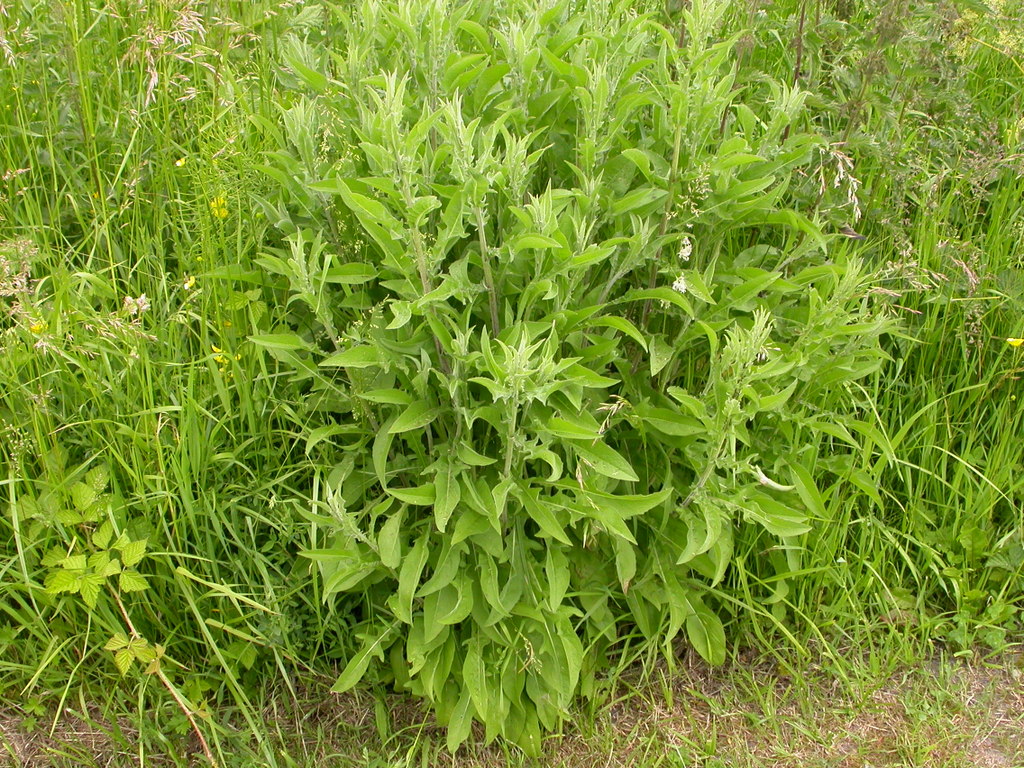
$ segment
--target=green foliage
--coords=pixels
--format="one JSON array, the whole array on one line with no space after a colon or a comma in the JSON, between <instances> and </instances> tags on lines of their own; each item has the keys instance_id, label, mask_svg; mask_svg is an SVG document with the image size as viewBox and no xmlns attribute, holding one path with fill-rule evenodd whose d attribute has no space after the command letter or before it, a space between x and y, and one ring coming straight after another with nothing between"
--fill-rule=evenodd
<instances>
[{"instance_id":1,"label":"green foliage","mask_svg":"<svg viewBox=\"0 0 1024 768\"><path fill-rule=\"evenodd\" d=\"M289 312L254 340L320 402L321 420L302 429L323 476L309 557L317 566L325 601L350 591L362 596L361 644L333 689L346 690L368 675L429 699L448 728L452 748L468 736L472 720L534 752L541 731L557 727L578 690L592 691L607 654L632 635L670 655L679 632L710 663L724 662L727 647L717 594L732 562L736 537L786 551L772 566L774 579L800 570L801 536L830 522L801 463L813 460L840 415L857 404L848 384L870 374L884 360L876 339L888 326L864 295L868 276L855 259L827 260L828 239L797 208L790 184L826 139L793 128L804 98L778 82L764 84L774 98L758 108L736 102L731 40L712 42L724 5L701 5L686 15L691 37L682 50L655 18L622 4L554 5L539 13L527 4L488 6L405 3L338 9L337 51L292 37L281 42L282 78L298 87L282 115L284 145L268 154L267 176L279 182L260 203L279 230L282 245L256 261L285 297ZM401 20L425 18L429 34Z\"/></svg>"},{"instance_id":2,"label":"green foliage","mask_svg":"<svg viewBox=\"0 0 1024 768\"><path fill-rule=\"evenodd\" d=\"M1011 643L1020 635L1022 588L1020 349L1005 342L1023 336L1020 4L782 0L776 3L381 0L356 3L91 2L16 3L0 26L0 509L0 683L32 718L63 704L79 681L167 732L186 732L207 707L237 707L263 764L281 764L265 735L257 698L271 679L313 671L342 691L364 680L411 692L434 705L454 748L477 722L532 751L582 692L596 698L632 664L690 651L719 664L733 647L854 648L944 641L961 651ZM243 761L234 729L208 729L220 764Z\"/></svg>"}]
</instances>

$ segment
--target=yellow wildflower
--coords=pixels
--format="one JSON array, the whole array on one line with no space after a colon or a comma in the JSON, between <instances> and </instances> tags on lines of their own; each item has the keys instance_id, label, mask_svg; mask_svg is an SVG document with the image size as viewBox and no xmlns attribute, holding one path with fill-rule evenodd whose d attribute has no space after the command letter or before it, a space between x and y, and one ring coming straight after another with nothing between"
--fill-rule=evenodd
<instances>
[{"instance_id":1,"label":"yellow wildflower","mask_svg":"<svg viewBox=\"0 0 1024 768\"><path fill-rule=\"evenodd\" d=\"M223 219L228 216L228 212L226 200L223 196L217 196L211 200L209 204L213 215L218 218Z\"/></svg>"},{"instance_id":2,"label":"yellow wildflower","mask_svg":"<svg viewBox=\"0 0 1024 768\"><path fill-rule=\"evenodd\" d=\"M43 332L46 328L46 323L41 321L35 323L30 326L30 331L35 334L39 334Z\"/></svg>"},{"instance_id":3,"label":"yellow wildflower","mask_svg":"<svg viewBox=\"0 0 1024 768\"><path fill-rule=\"evenodd\" d=\"M184 280L183 284L183 288L188 291L193 289L196 285L196 281L195 276L187 275Z\"/></svg>"},{"instance_id":4,"label":"yellow wildflower","mask_svg":"<svg viewBox=\"0 0 1024 768\"><path fill-rule=\"evenodd\" d=\"M1013 347L1021 347L1024 343L1024 338L1007 338L1006 340L1009 345Z\"/></svg>"},{"instance_id":5,"label":"yellow wildflower","mask_svg":"<svg viewBox=\"0 0 1024 768\"><path fill-rule=\"evenodd\" d=\"M175 161L175 166L179 167L183 167L186 163L188 158L184 157L180 157L179 159Z\"/></svg>"}]
</instances>

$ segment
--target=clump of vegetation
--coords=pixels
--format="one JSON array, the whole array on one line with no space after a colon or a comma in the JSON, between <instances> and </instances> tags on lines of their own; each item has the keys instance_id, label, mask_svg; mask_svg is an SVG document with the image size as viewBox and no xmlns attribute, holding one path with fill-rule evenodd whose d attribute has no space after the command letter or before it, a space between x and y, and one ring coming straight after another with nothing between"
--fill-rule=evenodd
<instances>
[{"instance_id":1,"label":"clump of vegetation","mask_svg":"<svg viewBox=\"0 0 1024 768\"><path fill-rule=\"evenodd\" d=\"M335 692L366 684L412 693L431 704L453 750L474 732L538 752L544 733L558 728L581 692L595 697L635 660L650 670L688 650L717 665L738 645L838 650L884 642L1003 648L1019 634L1023 549L1017 381L1021 370L1020 31L1011 5L700 1L686 4L393 0L347 4L124 2L22 4L0 18L4 139L0 146L0 402L7 566L0 571L0 690L57 704L79 687L114 690L113 708L134 697L174 729L198 733L213 761L233 737L203 723L206 713L235 706L265 763L278 764L252 705L264 687L299 670L332 677Z\"/></svg>"}]
</instances>

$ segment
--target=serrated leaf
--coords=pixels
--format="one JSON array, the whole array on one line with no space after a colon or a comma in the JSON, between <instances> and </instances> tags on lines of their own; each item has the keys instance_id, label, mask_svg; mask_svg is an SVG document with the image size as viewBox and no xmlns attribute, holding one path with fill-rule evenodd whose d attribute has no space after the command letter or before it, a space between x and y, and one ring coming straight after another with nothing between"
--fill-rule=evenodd
<instances>
[{"instance_id":1,"label":"serrated leaf","mask_svg":"<svg viewBox=\"0 0 1024 768\"><path fill-rule=\"evenodd\" d=\"M94 572L101 572L111 561L110 555L104 551L96 552L88 556L87 567Z\"/></svg>"},{"instance_id":2,"label":"serrated leaf","mask_svg":"<svg viewBox=\"0 0 1024 768\"><path fill-rule=\"evenodd\" d=\"M113 524L108 520L103 523L92 535L92 542L95 547L102 550L107 548L113 536Z\"/></svg>"},{"instance_id":3,"label":"serrated leaf","mask_svg":"<svg viewBox=\"0 0 1024 768\"><path fill-rule=\"evenodd\" d=\"M66 570L60 570L50 573L46 580L46 590L51 594L57 594L66 592L75 593L79 591L80 587L80 574Z\"/></svg>"},{"instance_id":4,"label":"serrated leaf","mask_svg":"<svg viewBox=\"0 0 1024 768\"><path fill-rule=\"evenodd\" d=\"M90 574L85 576L81 579L79 591L84 603L90 608L94 608L98 600L101 588L106 581L104 577L94 574Z\"/></svg>"},{"instance_id":5,"label":"serrated leaf","mask_svg":"<svg viewBox=\"0 0 1024 768\"><path fill-rule=\"evenodd\" d=\"M64 550L54 547L47 551L41 561L41 565L48 568L51 568L62 564L67 556L67 554Z\"/></svg>"},{"instance_id":6,"label":"serrated leaf","mask_svg":"<svg viewBox=\"0 0 1024 768\"><path fill-rule=\"evenodd\" d=\"M77 525L83 522L84 518L82 514L66 507L57 510L54 514L54 518L61 524L69 527Z\"/></svg>"},{"instance_id":7,"label":"serrated leaf","mask_svg":"<svg viewBox=\"0 0 1024 768\"><path fill-rule=\"evenodd\" d=\"M403 411L389 428L390 433L396 434L424 427L433 421L439 414L439 409L432 406L426 401L416 401L411 404Z\"/></svg>"},{"instance_id":8,"label":"serrated leaf","mask_svg":"<svg viewBox=\"0 0 1024 768\"><path fill-rule=\"evenodd\" d=\"M149 664L157 658L157 652L144 638L139 638L132 646L132 650L135 656L136 660L143 664Z\"/></svg>"},{"instance_id":9,"label":"serrated leaf","mask_svg":"<svg viewBox=\"0 0 1024 768\"><path fill-rule=\"evenodd\" d=\"M42 508L35 498L24 496L19 498L14 508L23 519L28 518L40 518L44 517Z\"/></svg>"},{"instance_id":10,"label":"serrated leaf","mask_svg":"<svg viewBox=\"0 0 1024 768\"><path fill-rule=\"evenodd\" d=\"M130 648L123 648L115 653L114 658L114 663L121 675L125 675L132 666L136 656Z\"/></svg>"},{"instance_id":11,"label":"serrated leaf","mask_svg":"<svg viewBox=\"0 0 1024 768\"><path fill-rule=\"evenodd\" d=\"M90 470L86 475L85 482L98 494L102 492L106 489L109 479L109 469L104 465L99 465Z\"/></svg>"},{"instance_id":12,"label":"serrated leaf","mask_svg":"<svg viewBox=\"0 0 1024 768\"><path fill-rule=\"evenodd\" d=\"M225 303L224 308L229 311L236 311L245 308L251 300L249 296L244 292L232 291L229 297Z\"/></svg>"},{"instance_id":13,"label":"serrated leaf","mask_svg":"<svg viewBox=\"0 0 1024 768\"><path fill-rule=\"evenodd\" d=\"M86 483L78 482L71 487L71 495L72 501L76 509L80 512L87 512L96 500L98 495L97 491L91 486Z\"/></svg>"},{"instance_id":14,"label":"serrated leaf","mask_svg":"<svg viewBox=\"0 0 1024 768\"><path fill-rule=\"evenodd\" d=\"M147 544L146 538L129 542L120 548L122 564L127 568L133 567L139 563L145 555Z\"/></svg>"},{"instance_id":15,"label":"serrated leaf","mask_svg":"<svg viewBox=\"0 0 1024 768\"><path fill-rule=\"evenodd\" d=\"M64 569L71 571L80 571L85 570L88 566L88 556L84 554L76 554L74 555L70 555L64 558L61 564Z\"/></svg>"},{"instance_id":16,"label":"serrated leaf","mask_svg":"<svg viewBox=\"0 0 1024 768\"><path fill-rule=\"evenodd\" d=\"M123 633L116 633L110 638L104 646L104 650L113 652L129 646L129 638Z\"/></svg>"},{"instance_id":17,"label":"serrated leaf","mask_svg":"<svg viewBox=\"0 0 1024 768\"><path fill-rule=\"evenodd\" d=\"M129 571L125 570L120 573L119 580L119 590L125 593L143 591L149 588L148 582L144 576L135 571Z\"/></svg>"}]
</instances>

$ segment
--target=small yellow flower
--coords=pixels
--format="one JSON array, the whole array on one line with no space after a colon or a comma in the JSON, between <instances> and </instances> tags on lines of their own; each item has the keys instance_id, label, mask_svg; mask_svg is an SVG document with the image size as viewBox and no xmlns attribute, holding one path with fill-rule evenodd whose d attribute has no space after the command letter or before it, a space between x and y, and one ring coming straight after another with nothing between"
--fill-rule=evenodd
<instances>
[{"instance_id":1,"label":"small yellow flower","mask_svg":"<svg viewBox=\"0 0 1024 768\"><path fill-rule=\"evenodd\" d=\"M223 219L228 216L228 212L226 200L223 196L217 196L211 200L209 204L213 215L218 218Z\"/></svg>"},{"instance_id":2,"label":"small yellow flower","mask_svg":"<svg viewBox=\"0 0 1024 768\"><path fill-rule=\"evenodd\" d=\"M191 290L196 286L196 280L194 276L189 275L184 278L183 287L186 291Z\"/></svg>"},{"instance_id":3,"label":"small yellow flower","mask_svg":"<svg viewBox=\"0 0 1024 768\"><path fill-rule=\"evenodd\" d=\"M222 349L215 345L211 345L211 348L214 353L222 353L223 351Z\"/></svg>"},{"instance_id":4,"label":"small yellow flower","mask_svg":"<svg viewBox=\"0 0 1024 768\"><path fill-rule=\"evenodd\" d=\"M229 320L225 320L223 321L222 322L222 326L225 328L231 328L233 323Z\"/></svg>"},{"instance_id":5,"label":"small yellow flower","mask_svg":"<svg viewBox=\"0 0 1024 768\"><path fill-rule=\"evenodd\" d=\"M1024 345L1024 338L1007 338L1006 341L1009 345L1016 348Z\"/></svg>"},{"instance_id":6,"label":"small yellow flower","mask_svg":"<svg viewBox=\"0 0 1024 768\"><path fill-rule=\"evenodd\" d=\"M39 334L43 332L46 328L46 323L41 321L35 323L30 326L30 331L35 334Z\"/></svg>"},{"instance_id":7,"label":"small yellow flower","mask_svg":"<svg viewBox=\"0 0 1024 768\"><path fill-rule=\"evenodd\" d=\"M183 167L186 163L187 162L187 158L186 157L182 157L175 161L175 166L179 167Z\"/></svg>"}]
</instances>

